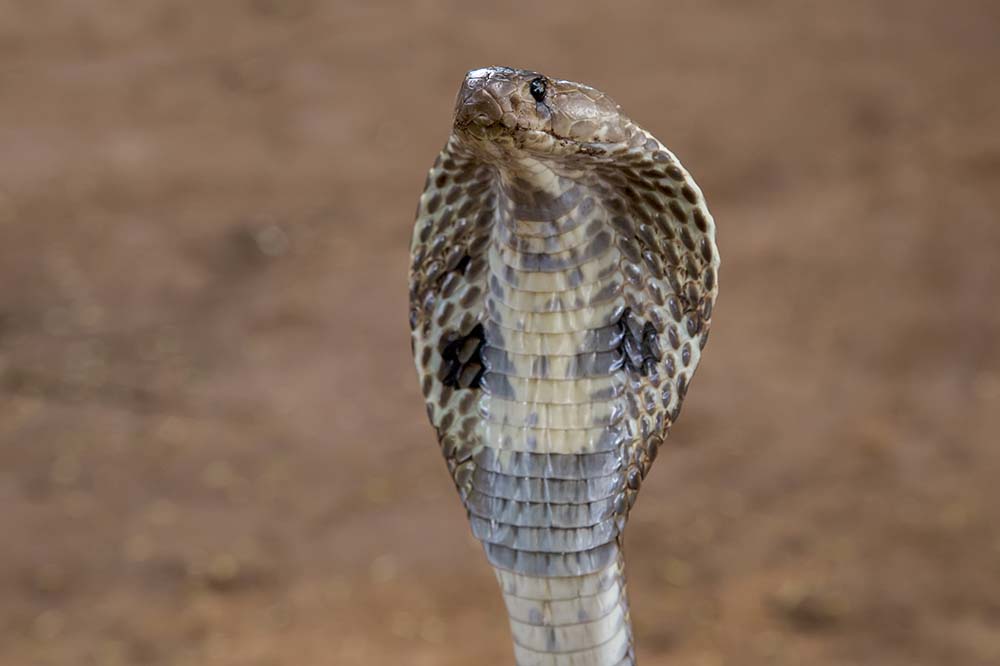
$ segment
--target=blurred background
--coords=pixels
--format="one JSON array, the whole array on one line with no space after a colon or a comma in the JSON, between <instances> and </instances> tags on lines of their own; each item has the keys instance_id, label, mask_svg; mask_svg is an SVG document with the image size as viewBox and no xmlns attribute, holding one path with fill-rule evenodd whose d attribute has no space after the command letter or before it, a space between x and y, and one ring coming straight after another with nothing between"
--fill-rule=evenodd
<instances>
[{"instance_id":1,"label":"blurred background","mask_svg":"<svg viewBox=\"0 0 1000 666\"><path fill-rule=\"evenodd\" d=\"M684 411L632 515L627 542L633 613L642 665L984 665L1000 663L1000 224L1000 5L993 1L803 2L699 0L600 3L346 2L303 0L146 1L3 0L0 17L0 663L16 666L508 665L513 658L497 585L469 529L424 413L407 341L406 274L413 212L427 169L449 133L454 96L466 69L501 63L600 87L679 155L701 185L718 222L723 265L712 339Z\"/></svg>"}]
</instances>

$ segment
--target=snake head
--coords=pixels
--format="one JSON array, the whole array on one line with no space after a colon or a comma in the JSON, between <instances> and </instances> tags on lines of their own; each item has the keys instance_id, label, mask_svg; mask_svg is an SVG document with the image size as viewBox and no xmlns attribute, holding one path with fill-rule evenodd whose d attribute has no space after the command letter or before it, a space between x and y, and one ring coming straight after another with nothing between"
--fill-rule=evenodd
<instances>
[{"instance_id":1,"label":"snake head","mask_svg":"<svg viewBox=\"0 0 1000 666\"><path fill-rule=\"evenodd\" d=\"M502 67L489 67L468 72L459 91L456 103L454 129L463 138L491 153L514 149L541 155L569 155L581 152L587 145L622 143L628 139L633 125L610 97L592 87L568 81L550 78L536 72Z\"/></svg>"}]
</instances>

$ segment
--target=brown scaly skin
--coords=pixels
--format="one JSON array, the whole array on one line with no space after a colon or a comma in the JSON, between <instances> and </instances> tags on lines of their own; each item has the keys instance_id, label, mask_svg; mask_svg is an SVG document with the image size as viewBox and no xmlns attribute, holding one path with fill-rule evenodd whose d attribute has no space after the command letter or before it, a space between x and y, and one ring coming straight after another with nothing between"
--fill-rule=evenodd
<instances>
[{"instance_id":1,"label":"brown scaly skin","mask_svg":"<svg viewBox=\"0 0 1000 666\"><path fill-rule=\"evenodd\" d=\"M605 666L635 664L621 545L627 515L684 398L706 342L716 295L719 260L714 223L697 185L673 155L622 113L613 100L593 88L506 67L470 71L459 91L452 134L430 172L417 212L410 272L410 317L414 355L429 415L473 528L497 574L508 610L518 665Z\"/></svg>"}]
</instances>

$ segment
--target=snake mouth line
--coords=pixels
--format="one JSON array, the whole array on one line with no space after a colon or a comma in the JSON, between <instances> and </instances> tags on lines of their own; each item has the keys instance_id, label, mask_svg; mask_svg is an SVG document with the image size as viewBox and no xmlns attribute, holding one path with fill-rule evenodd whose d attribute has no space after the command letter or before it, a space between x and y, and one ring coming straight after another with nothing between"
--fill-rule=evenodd
<instances>
[{"instance_id":1,"label":"snake mouth line","mask_svg":"<svg viewBox=\"0 0 1000 666\"><path fill-rule=\"evenodd\" d=\"M509 128L497 121L488 125L478 125L474 121L455 123L454 130L461 135L469 136L474 140L494 143L503 147L507 147L508 142L518 149L528 152L550 152L554 154L600 154L612 147L621 145L622 141L580 141L562 136L551 130L516 126ZM554 144L545 145L545 139L551 140Z\"/></svg>"}]
</instances>

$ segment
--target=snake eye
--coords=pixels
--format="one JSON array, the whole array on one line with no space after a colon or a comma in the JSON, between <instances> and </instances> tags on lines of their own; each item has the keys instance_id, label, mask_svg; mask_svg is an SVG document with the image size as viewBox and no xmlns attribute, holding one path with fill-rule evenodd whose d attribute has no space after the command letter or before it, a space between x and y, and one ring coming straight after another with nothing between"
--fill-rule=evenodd
<instances>
[{"instance_id":1,"label":"snake eye","mask_svg":"<svg viewBox=\"0 0 1000 666\"><path fill-rule=\"evenodd\" d=\"M543 102L545 98L547 90L545 79L541 77L537 77L529 82L529 91L533 98L538 102Z\"/></svg>"}]
</instances>

